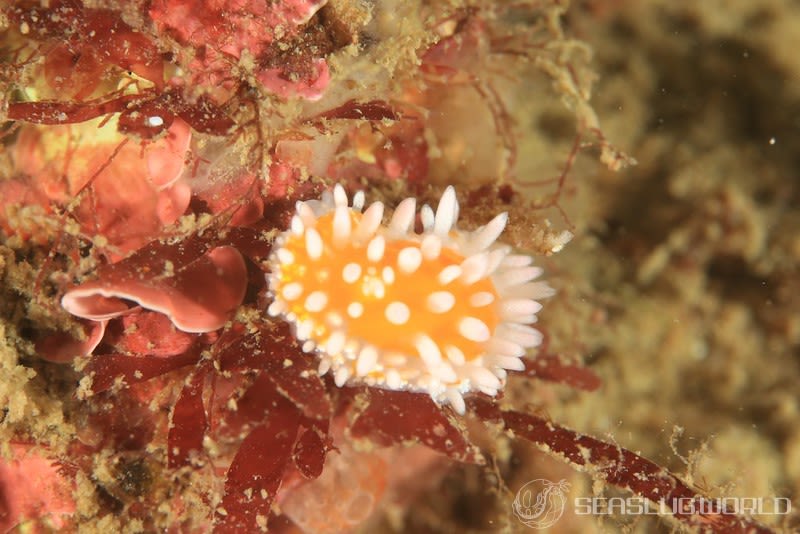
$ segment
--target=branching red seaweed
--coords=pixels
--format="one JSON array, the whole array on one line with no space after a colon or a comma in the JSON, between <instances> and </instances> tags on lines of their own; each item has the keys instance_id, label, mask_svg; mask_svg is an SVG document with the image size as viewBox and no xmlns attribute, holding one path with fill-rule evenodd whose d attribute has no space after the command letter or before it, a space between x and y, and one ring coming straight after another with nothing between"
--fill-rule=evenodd
<instances>
[{"instance_id":1,"label":"branching red seaweed","mask_svg":"<svg viewBox=\"0 0 800 534\"><path fill-rule=\"evenodd\" d=\"M577 468L591 473L596 477L618 487L623 488L654 503L665 503L668 509L675 510L675 518L691 526L705 528L714 532L737 533L768 533L772 531L756 522L720 507L718 501L706 498L675 475L655 463L619 446L570 430L537 415L503 410L481 398L474 398L471 403L475 415L483 421L491 421L499 423L513 435L530 441L548 453L562 458ZM681 505L673 506L673 502L696 503L697 506Z\"/></svg>"}]
</instances>

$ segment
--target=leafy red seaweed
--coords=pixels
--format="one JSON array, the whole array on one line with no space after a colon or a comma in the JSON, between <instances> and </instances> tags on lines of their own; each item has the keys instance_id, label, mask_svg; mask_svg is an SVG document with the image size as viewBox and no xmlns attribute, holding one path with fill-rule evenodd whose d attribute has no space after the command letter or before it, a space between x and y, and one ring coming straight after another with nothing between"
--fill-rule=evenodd
<instances>
[{"instance_id":1,"label":"leafy red seaweed","mask_svg":"<svg viewBox=\"0 0 800 534\"><path fill-rule=\"evenodd\" d=\"M116 12L109 9L85 8L81 2L65 1L52 1L48 7L39 8L24 2L19 2L5 11L10 20L18 24L24 24L29 28L28 35L38 40L56 40L70 45L70 51L74 56L70 63L75 62L85 55L94 56L98 62L110 65L115 65L124 70L134 72L138 75L151 81L158 87L163 85L163 59L156 46L146 36L123 21ZM65 70L66 75L73 74Z\"/></svg>"},{"instance_id":2,"label":"leafy red seaweed","mask_svg":"<svg viewBox=\"0 0 800 534\"><path fill-rule=\"evenodd\" d=\"M186 103L180 93L175 91L158 94L153 90L143 89L138 94L115 96L105 96L81 102L73 101L47 100L27 102L13 102L8 104L8 119L48 125L75 124L114 113L121 113L119 127L120 132L134 133L144 138L150 138L160 133L168 128L176 116L186 121L191 127L200 132L218 136L228 134L236 124L221 107L202 97L191 103ZM155 115L163 121L155 126L147 119Z\"/></svg>"},{"instance_id":3,"label":"leafy red seaweed","mask_svg":"<svg viewBox=\"0 0 800 534\"><path fill-rule=\"evenodd\" d=\"M201 451L204 437L208 426L207 418L202 396L207 370L204 364L196 368L188 378L173 408L171 416L168 437L168 459L169 467L173 468L188 465L191 451Z\"/></svg>"},{"instance_id":4,"label":"leafy red seaweed","mask_svg":"<svg viewBox=\"0 0 800 534\"><path fill-rule=\"evenodd\" d=\"M278 392L263 388L260 397L264 411L268 414L263 423L255 427L242 442L228 472L225 484L225 493L215 519L215 532L254 532L266 526L271 507L291 460L300 420L298 410Z\"/></svg>"},{"instance_id":5,"label":"leafy red seaweed","mask_svg":"<svg viewBox=\"0 0 800 534\"><path fill-rule=\"evenodd\" d=\"M168 357L182 354L192 346L198 339L197 335L178 330L166 315L145 310L138 310L122 316L119 321L112 321L108 328L102 340L103 348L110 346L114 349L106 352L116 352L140 356L149 356Z\"/></svg>"},{"instance_id":6,"label":"leafy red seaweed","mask_svg":"<svg viewBox=\"0 0 800 534\"><path fill-rule=\"evenodd\" d=\"M332 414L332 406L324 383L317 373L317 362L302 351L286 323L270 323L263 321L259 324L253 325L255 330L247 335L236 335L231 329L220 342L219 356L220 368L224 371L239 369L261 369L280 393L290 400L308 417L315 419L327 419Z\"/></svg>"},{"instance_id":7,"label":"leafy red seaweed","mask_svg":"<svg viewBox=\"0 0 800 534\"><path fill-rule=\"evenodd\" d=\"M84 374L92 377L91 391L96 394L108 390L121 378L127 385L145 381L183 367L195 364L200 359L200 350L196 347L181 354L168 358L145 356L133 356L121 354L103 354L93 356L84 370Z\"/></svg>"},{"instance_id":8,"label":"leafy red seaweed","mask_svg":"<svg viewBox=\"0 0 800 534\"><path fill-rule=\"evenodd\" d=\"M123 111L129 103L140 101L143 99L142 95L124 95L112 99L102 98L84 102L41 101L29 102L14 102L8 104L8 119L13 120L18 120L40 124L52 125L57 124L73 124L87 121L102 116Z\"/></svg>"},{"instance_id":9,"label":"leafy red seaweed","mask_svg":"<svg viewBox=\"0 0 800 534\"><path fill-rule=\"evenodd\" d=\"M574 388L589 391L596 391L602 384L602 380L590 369L577 364L563 362L558 354L546 354L540 353L534 358L524 358L525 368L524 375L563 384Z\"/></svg>"},{"instance_id":10,"label":"leafy red seaweed","mask_svg":"<svg viewBox=\"0 0 800 534\"><path fill-rule=\"evenodd\" d=\"M772 531L750 519L722 510L714 500L705 498L672 473L653 462L617 445L605 442L558 425L540 416L513 411L502 411L497 405L480 398L473 398L468 401L470 407L482 420L500 423L515 435L530 441L546 452L562 458L578 469L590 472L611 484L630 491L655 503L663 501L670 507L675 499L705 503L703 507L697 506L696 511L672 506L675 518L692 526L710 529L714 532L737 533L768 533Z\"/></svg>"},{"instance_id":11,"label":"leafy red seaweed","mask_svg":"<svg viewBox=\"0 0 800 534\"><path fill-rule=\"evenodd\" d=\"M465 433L448 413L439 406L427 394L364 388L367 404L352 423L350 428L351 434L355 437L365 437L382 446L388 446L399 443L421 443L452 458L462 462L480 464L486 462L476 446L469 441Z\"/></svg>"}]
</instances>

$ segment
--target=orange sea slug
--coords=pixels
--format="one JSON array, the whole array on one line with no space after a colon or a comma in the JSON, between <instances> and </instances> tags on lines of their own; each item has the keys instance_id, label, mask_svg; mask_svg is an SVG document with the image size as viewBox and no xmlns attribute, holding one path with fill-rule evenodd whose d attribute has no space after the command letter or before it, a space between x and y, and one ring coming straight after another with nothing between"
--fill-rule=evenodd
<instances>
[{"instance_id":1,"label":"orange sea slug","mask_svg":"<svg viewBox=\"0 0 800 534\"><path fill-rule=\"evenodd\" d=\"M427 204L420 211L423 233L412 232L417 210L414 197L401 201L387 225L382 224L384 205L377 201L364 210L364 192L355 193L351 206L345 189L338 185L332 192L324 193L321 199L298 203L289 229L277 238L270 259L271 274L266 275L273 301L267 313L283 317L292 324L305 352L315 352L320 356L319 374L332 372L337 385L361 383L380 388L426 392L438 403L450 403L459 414L465 412L464 394L477 391L494 396L503 387L507 370L524 370L521 356L541 342L541 333L528 325L535 322L540 300L554 293L544 281L532 281L543 272L528 255L513 254L510 246L496 242L508 220L505 212L472 233L455 228L459 207L453 187L446 188L435 213Z\"/></svg>"}]
</instances>

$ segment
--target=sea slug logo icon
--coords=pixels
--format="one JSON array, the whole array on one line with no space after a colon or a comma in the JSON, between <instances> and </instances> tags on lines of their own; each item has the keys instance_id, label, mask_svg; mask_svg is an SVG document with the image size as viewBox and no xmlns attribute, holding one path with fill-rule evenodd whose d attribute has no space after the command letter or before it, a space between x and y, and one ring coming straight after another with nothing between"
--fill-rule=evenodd
<instances>
[{"instance_id":1,"label":"sea slug logo icon","mask_svg":"<svg viewBox=\"0 0 800 534\"><path fill-rule=\"evenodd\" d=\"M544 479L537 479L527 483L517 492L513 505L514 512L521 522L530 528L541 529L548 528L557 522L563 514L566 503L566 493L571 485L564 479L558 482L554 482Z\"/></svg>"}]
</instances>

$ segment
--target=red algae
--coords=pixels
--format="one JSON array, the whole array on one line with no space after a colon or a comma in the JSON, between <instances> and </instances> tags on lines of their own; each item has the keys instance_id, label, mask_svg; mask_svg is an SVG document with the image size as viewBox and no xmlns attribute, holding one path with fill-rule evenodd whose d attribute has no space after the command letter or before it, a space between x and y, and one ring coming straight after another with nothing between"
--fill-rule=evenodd
<instances>
[{"instance_id":1,"label":"red algae","mask_svg":"<svg viewBox=\"0 0 800 534\"><path fill-rule=\"evenodd\" d=\"M138 147L116 130L116 120L87 121L78 125L46 126L29 125L21 129L14 147L15 168L20 177L17 181L4 182L4 186L16 183L17 187L29 190L30 200L36 199L46 213L56 206L64 207L76 197L80 203L70 209L84 235L103 235L115 258L141 247L161 226L175 222L189 204L190 190L186 182L180 180L191 137L190 127L182 121L175 122L158 141ZM118 178L133 168L139 168L143 171L130 176L122 184Z\"/></svg>"},{"instance_id":2,"label":"red algae","mask_svg":"<svg viewBox=\"0 0 800 534\"><path fill-rule=\"evenodd\" d=\"M179 266L177 273L172 270L174 263L163 253L157 256L146 246L133 255L100 271L100 280L93 282L86 282L65 292L61 304L68 311L78 317L99 321L104 321L127 314L138 306L165 314L177 328L185 332L209 332L221 328L230 318L243 299L246 288L246 267L241 253L233 247L214 247L193 261Z\"/></svg>"},{"instance_id":3,"label":"red algae","mask_svg":"<svg viewBox=\"0 0 800 534\"><path fill-rule=\"evenodd\" d=\"M6 532L27 524L39 524L55 529L62 529L70 525L76 510L76 505L73 497L74 485L49 456L46 451L41 451L30 445L11 444L12 455L10 459L0 461L0 488L13 488L13 491L4 491L0 503L0 530Z\"/></svg>"},{"instance_id":4,"label":"red algae","mask_svg":"<svg viewBox=\"0 0 800 534\"><path fill-rule=\"evenodd\" d=\"M546 257L562 248L575 230L562 203L570 194L568 180L577 154L592 148L612 170L631 160L607 142L588 100L591 76L582 46L564 35L562 2L474 3L467 9L453 2L295 0L284 2L160 0L93 7L67 0L42 8L22 0L4 7L3 68L6 157L0 187L1 268L27 266L28 285L16 274L15 299L24 294L36 306L0 307L3 322L20 340L0 354L10 370L1 390L15 388L16 408L2 415L10 424L0 436L10 453L0 464L0 528L116 529L215 532L267 531L346 532L378 524L389 508L405 513L420 494L433 489L450 466L477 466L488 471L509 463L508 436L531 443L600 481L654 502L667 495L699 500L704 493L668 470L624 448L578 432L533 412L518 396L529 384L600 396L601 378L577 358L568 358L547 343L492 379L509 388L470 392L455 411L423 393L343 383L321 371L318 360L284 319L268 315L270 258L279 233L293 230L295 210L309 209L336 183L353 193L366 189L389 207L411 194L424 202L438 197L444 184L457 184L463 193L461 218L470 230L479 227L501 211L509 211L511 244ZM515 86L531 80L534 92L561 97L578 125L559 178L534 185L517 175L521 139L515 123L524 110ZM675 513L677 521L718 531L770 532L754 519L713 507L699 514ZM407 219L410 231L436 225L431 208ZM35 422L43 407L61 424L45 432ZM522 190L543 185L551 188L537 199ZM548 207L561 218L554 225L544 217ZM459 204L448 187L455 215Z\"/></svg>"},{"instance_id":5,"label":"red algae","mask_svg":"<svg viewBox=\"0 0 800 534\"><path fill-rule=\"evenodd\" d=\"M256 65L253 74L266 90L282 98L297 96L312 100L320 99L330 80L329 69L323 56L330 50L320 49L314 34L315 25L308 23L327 2L323 0L297 0L275 3L225 1L221 2L159 0L152 3L148 13L161 32L172 36L193 50L193 56L189 61L191 75L188 80L179 81L209 88L230 87L236 65L246 53L250 61L255 61ZM292 44L287 53L285 45L287 41Z\"/></svg>"}]
</instances>

